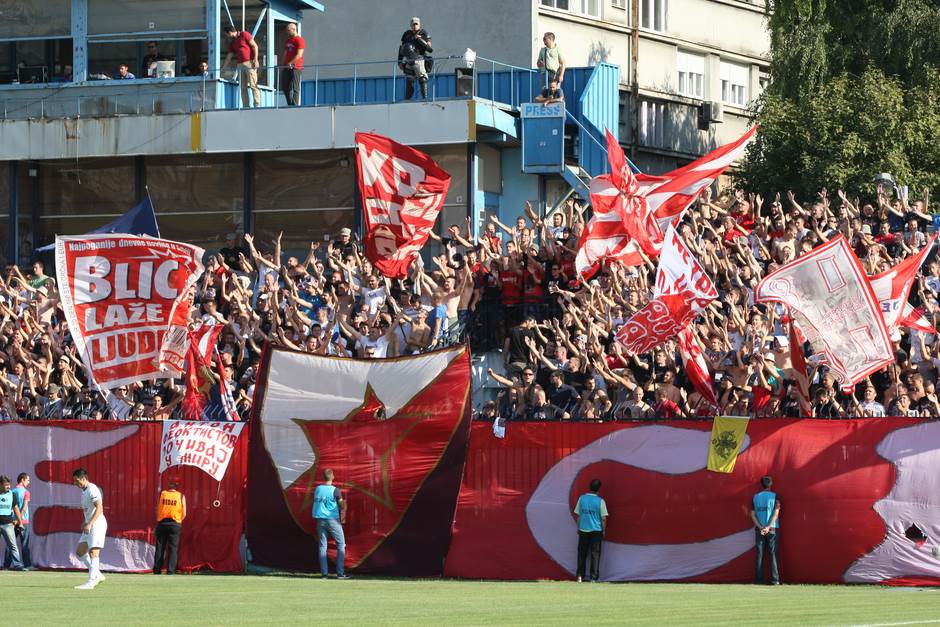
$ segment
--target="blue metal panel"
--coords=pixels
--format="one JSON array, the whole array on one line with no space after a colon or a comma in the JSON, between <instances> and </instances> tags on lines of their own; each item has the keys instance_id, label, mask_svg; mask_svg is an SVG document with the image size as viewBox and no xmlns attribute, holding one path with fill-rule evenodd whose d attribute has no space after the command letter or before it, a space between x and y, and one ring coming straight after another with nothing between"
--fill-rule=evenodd
<instances>
[{"instance_id":1,"label":"blue metal panel","mask_svg":"<svg viewBox=\"0 0 940 627\"><path fill-rule=\"evenodd\" d=\"M538 104L524 104L521 110L522 118L522 169L526 174L543 173L561 173L564 169L564 140L565 108L562 102L545 106Z\"/></svg>"},{"instance_id":2,"label":"blue metal panel","mask_svg":"<svg viewBox=\"0 0 940 627\"><path fill-rule=\"evenodd\" d=\"M579 130L579 165L593 176L607 172L608 167L605 130L610 130L616 137L619 132L619 68L614 65L603 63L594 67L579 96L579 113L578 118L581 123Z\"/></svg>"}]
</instances>

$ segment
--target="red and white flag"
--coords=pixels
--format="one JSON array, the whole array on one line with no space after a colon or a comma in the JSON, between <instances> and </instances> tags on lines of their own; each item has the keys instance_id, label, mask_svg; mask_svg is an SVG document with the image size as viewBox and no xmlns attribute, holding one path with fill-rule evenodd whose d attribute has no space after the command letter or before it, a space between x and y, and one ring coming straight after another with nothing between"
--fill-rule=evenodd
<instances>
[{"instance_id":1,"label":"red and white flag","mask_svg":"<svg viewBox=\"0 0 940 627\"><path fill-rule=\"evenodd\" d=\"M627 266L642 265L641 249L648 257L656 257L663 240L663 234L669 225L675 223L703 189L715 181L724 170L743 155L746 146L756 130L756 125L736 141L720 147L688 165L661 176L641 174L634 175L630 172L621 148L608 131L608 158L611 164L612 174L599 176L592 180L590 190L593 214L583 231L576 259L576 269L585 280L597 271L604 260L617 261Z\"/></svg>"},{"instance_id":2,"label":"red and white flag","mask_svg":"<svg viewBox=\"0 0 940 627\"><path fill-rule=\"evenodd\" d=\"M662 246L663 233L650 210L645 198L637 194L639 187L637 178L630 169L622 149L614 136L607 130L607 144L611 173L595 177L590 183L590 195L593 215L583 231L576 259L576 266L583 277L587 277L597 271L601 262L605 260L619 262L626 266L642 265L641 249L649 258L657 256Z\"/></svg>"},{"instance_id":3,"label":"red and white flag","mask_svg":"<svg viewBox=\"0 0 940 627\"><path fill-rule=\"evenodd\" d=\"M365 249L368 258L381 273L391 278L405 278L412 263L426 242L445 200L451 180L451 176L426 154L377 134L355 133L358 180L366 232Z\"/></svg>"},{"instance_id":4,"label":"red and white flag","mask_svg":"<svg viewBox=\"0 0 940 627\"><path fill-rule=\"evenodd\" d=\"M696 339L691 325L684 328L678 335L678 345L686 374L697 392L711 404L717 406L718 402L715 393L711 374L709 372L706 360Z\"/></svg>"},{"instance_id":5,"label":"red and white flag","mask_svg":"<svg viewBox=\"0 0 940 627\"><path fill-rule=\"evenodd\" d=\"M698 196L701 191L715 181L727 167L742 157L758 127L756 124L737 140L724 145L683 167L661 176L656 176L641 174L637 176L639 187L638 194L646 198L650 210L655 216L663 231L670 225L679 220L684 212Z\"/></svg>"},{"instance_id":6,"label":"red and white flag","mask_svg":"<svg viewBox=\"0 0 940 627\"><path fill-rule=\"evenodd\" d=\"M805 417L812 417L812 409L809 394L809 382L805 358L802 347L803 342L791 316L789 323L789 341L791 356L791 364L794 375L799 401L801 415Z\"/></svg>"},{"instance_id":7,"label":"red and white flag","mask_svg":"<svg viewBox=\"0 0 940 627\"><path fill-rule=\"evenodd\" d=\"M938 235L934 234L923 248L917 254L907 258L886 271L870 277L871 287L880 304L884 319L889 331L903 324L903 320L912 320L916 324L920 324L913 308L908 302L908 298L919 271L934 245Z\"/></svg>"},{"instance_id":8,"label":"red and white flag","mask_svg":"<svg viewBox=\"0 0 940 627\"><path fill-rule=\"evenodd\" d=\"M833 375L846 390L871 373L894 361L889 334L879 303L859 262L844 236L840 235L766 276L755 289L755 302L781 302L789 306L797 324L812 346L814 354L819 356L828 364Z\"/></svg>"},{"instance_id":9,"label":"red and white flag","mask_svg":"<svg viewBox=\"0 0 940 627\"><path fill-rule=\"evenodd\" d=\"M188 420L201 420L210 397L213 387L219 383L219 376L214 370L215 353L216 341L222 329L222 325L204 325L193 331L189 332L189 338L185 374L186 383L184 396L181 403L183 419Z\"/></svg>"},{"instance_id":10,"label":"red and white flag","mask_svg":"<svg viewBox=\"0 0 940 627\"><path fill-rule=\"evenodd\" d=\"M56 238L56 271L61 294L61 302L71 335L82 358L91 383L104 390L150 378L165 378L177 376L182 372L192 289L202 273L203 249L191 245L150 237L116 234L91 234Z\"/></svg>"},{"instance_id":11,"label":"red and white flag","mask_svg":"<svg viewBox=\"0 0 940 627\"><path fill-rule=\"evenodd\" d=\"M648 352L663 342L679 334L718 295L712 281L671 225L666 232L662 254L660 258L653 298L648 304L629 319L618 332L616 337L629 351L639 354Z\"/></svg>"},{"instance_id":12,"label":"red and white flag","mask_svg":"<svg viewBox=\"0 0 940 627\"><path fill-rule=\"evenodd\" d=\"M929 334L937 335L939 333L926 317L922 308L915 308L908 303L905 303L903 312L898 322L899 325Z\"/></svg>"}]
</instances>

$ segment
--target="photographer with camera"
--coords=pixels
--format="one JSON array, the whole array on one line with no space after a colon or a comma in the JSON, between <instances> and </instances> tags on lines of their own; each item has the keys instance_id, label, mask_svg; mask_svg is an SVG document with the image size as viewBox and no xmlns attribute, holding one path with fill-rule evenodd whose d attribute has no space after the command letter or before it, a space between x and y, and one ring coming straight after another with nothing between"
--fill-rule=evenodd
<instances>
[{"instance_id":1,"label":"photographer with camera","mask_svg":"<svg viewBox=\"0 0 940 627\"><path fill-rule=\"evenodd\" d=\"M414 83L416 79L420 85L421 98L426 100L428 96L428 72L432 69L433 61L430 55L433 51L431 39L426 30L422 28L420 18L414 16L411 21L410 29L403 33L398 54L398 63L406 78L405 100L411 100L414 94Z\"/></svg>"}]
</instances>

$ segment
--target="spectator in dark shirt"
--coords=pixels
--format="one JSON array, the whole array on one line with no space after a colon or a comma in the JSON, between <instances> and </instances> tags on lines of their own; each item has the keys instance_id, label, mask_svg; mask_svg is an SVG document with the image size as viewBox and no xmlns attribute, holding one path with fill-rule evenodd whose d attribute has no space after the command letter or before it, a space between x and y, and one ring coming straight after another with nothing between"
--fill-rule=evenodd
<instances>
[{"instance_id":1,"label":"spectator in dark shirt","mask_svg":"<svg viewBox=\"0 0 940 627\"><path fill-rule=\"evenodd\" d=\"M814 416L821 418L838 418L843 417L845 413L841 406L834 400L830 391L826 388L821 388L815 392L814 407Z\"/></svg>"},{"instance_id":2,"label":"spectator in dark shirt","mask_svg":"<svg viewBox=\"0 0 940 627\"><path fill-rule=\"evenodd\" d=\"M547 88L543 89L540 95L535 97L534 101L541 103L545 106L559 102L564 102L564 95L558 84L557 80L552 80Z\"/></svg>"},{"instance_id":3,"label":"spectator in dark shirt","mask_svg":"<svg viewBox=\"0 0 940 627\"><path fill-rule=\"evenodd\" d=\"M433 51L431 39L426 30L422 28L420 18L414 16L411 20L410 29L403 33L398 54L399 67L406 74L406 83L405 100L412 99L414 92L414 83L417 79L420 86L421 97L426 100L428 96L428 75L432 61L430 55Z\"/></svg>"},{"instance_id":4,"label":"spectator in dark shirt","mask_svg":"<svg viewBox=\"0 0 940 627\"><path fill-rule=\"evenodd\" d=\"M158 50L158 42L154 41L148 41L146 45L147 54L143 57L141 72L141 77L146 78L156 78L156 62L166 59Z\"/></svg>"},{"instance_id":5,"label":"spectator in dark shirt","mask_svg":"<svg viewBox=\"0 0 940 627\"><path fill-rule=\"evenodd\" d=\"M576 406L580 397L576 390L571 386L564 383L564 374L559 370L554 370L549 378L549 384L547 389L547 393L549 404L563 414L562 418L567 418Z\"/></svg>"},{"instance_id":6,"label":"spectator in dark shirt","mask_svg":"<svg viewBox=\"0 0 940 627\"><path fill-rule=\"evenodd\" d=\"M536 323L534 317L526 317L521 324L511 329L506 338L503 351L508 376L518 375L520 371L533 362L528 343L535 340L535 330Z\"/></svg>"}]
</instances>

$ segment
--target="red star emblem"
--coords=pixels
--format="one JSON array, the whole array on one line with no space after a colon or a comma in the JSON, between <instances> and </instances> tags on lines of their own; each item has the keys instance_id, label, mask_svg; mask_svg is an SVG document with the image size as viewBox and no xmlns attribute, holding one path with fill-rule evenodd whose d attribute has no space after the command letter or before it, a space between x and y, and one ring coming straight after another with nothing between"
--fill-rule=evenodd
<instances>
[{"instance_id":1,"label":"red star emblem","mask_svg":"<svg viewBox=\"0 0 940 627\"><path fill-rule=\"evenodd\" d=\"M322 420L295 418L294 422L302 429L315 455L314 464L285 490L285 497L295 521L309 534L315 534L315 522L312 516L312 496L315 485L323 480L323 469L334 470L336 486L341 487L348 509L345 527L347 566L352 569L371 554L398 525L424 480L437 465L462 419L468 398L469 384L465 374L449 366L436 380L420 391L393 416L387 416L385 407L370 385L366 386L362 403L341 420ZM441 398L442 391L451 391L450 398Z\"/></svg>"}]
</instances>

